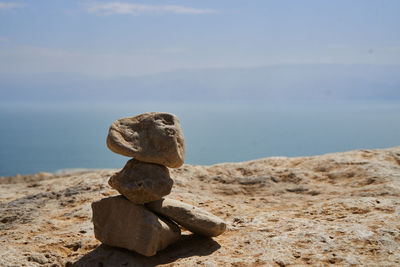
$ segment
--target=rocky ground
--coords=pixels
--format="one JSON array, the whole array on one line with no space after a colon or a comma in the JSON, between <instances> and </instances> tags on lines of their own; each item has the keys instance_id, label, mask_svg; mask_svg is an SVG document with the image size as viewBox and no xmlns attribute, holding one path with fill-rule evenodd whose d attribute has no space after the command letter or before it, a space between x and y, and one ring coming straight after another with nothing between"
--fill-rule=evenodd
<instances>
[{"instance_id":1,"label":"rocky ground","mask_svg":"<svg viewBox=\"0 0 400 267\"><path fill-rule=\"evenodd\" d=\"M213 239L194 235L184 231L180 241L154 256L148 258L132 252L102 245L94 238L90 204L97 199L118 194L107 185L107 180L117 170L100 170L57 175L46 173L24 176L0 178L0 266L206 266L301 266L305 265L322 266L334 265L343 266L400 266L400 147L381 150L364 150L310 157L293 158L275 157L240 163L230 163L207 166L184 165L170 172L175 184L170 197L201 207L224 219L228 225L227 232Z\"/></svg>"}]
</instances>

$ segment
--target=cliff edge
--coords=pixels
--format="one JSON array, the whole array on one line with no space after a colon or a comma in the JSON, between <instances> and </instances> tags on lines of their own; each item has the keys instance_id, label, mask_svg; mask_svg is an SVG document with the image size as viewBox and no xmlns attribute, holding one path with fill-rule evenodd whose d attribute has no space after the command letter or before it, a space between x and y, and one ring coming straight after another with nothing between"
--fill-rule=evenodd
<instances>
[{"instance_id":1,"label":"cliff edge","mask_svg":"<svg viewBox=\"0 0 400 267\"><path fill-rule=\"evenodd\" d=\"M177 169L171 169L171 177L175 180L171 198L182 200L205 209L222 218L229 226L224 234L213 239L184 232L181 240L152 257L145 257L135 253L102 245L94 238L90 204L101 198L119 194L107 185L107 180L117 170L96 170L59 174L41 173L33 175L0 178L0 266L196 266L253 266L330 265L347 266L368 265L391 266L400 265L400 147L379 150L361 150L310 157L287 158L283 157L273 157L238 163L227 163L208 166L184 165Z\"/></svg>"}]
</instances>

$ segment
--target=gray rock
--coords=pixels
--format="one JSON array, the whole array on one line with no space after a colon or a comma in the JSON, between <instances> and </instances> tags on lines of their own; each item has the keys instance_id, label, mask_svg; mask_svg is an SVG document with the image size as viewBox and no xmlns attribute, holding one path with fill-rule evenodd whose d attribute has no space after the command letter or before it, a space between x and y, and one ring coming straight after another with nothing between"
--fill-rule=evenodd
<instances>
[{"instance_id":1,"label":"gray rock","mask_svg":"<svg viewBox=\"0 0 400 267\"><path fill-rule=\"evenodd\" d=\"M42 265L46 264L48 261L48 260L44 255L36 253L32 253L28 258L28 260L34 262L38 263Z\"/></svg>"},{"instance_id":2,"label":"gray rock","mask_svg":"<svg viewBox=\"0 0 400 267\"><path fill-rule=\"evenodd\" d=\"M226 225L223 220L208 212L204 210L182 202L176 200L164 198L150 203L146 203L146 207L153 211L157 213L165 216L173 220L177 223L182 226L186 229L192 232L197 234L211 237L220 235L225 231Z\"/></svg>"},{"instance_id":3,"label":"gray rock","mask_svg":"<svg viewBox=\"0 0 400 267\"><path fill-rule=\"evenodd\" d=\"M162 219L147 209L142 205L134 204L122 196L116 196L103 199L92 204L94 231L95 236L98 240L107 245L124 248L141 254L147 256L153 256L159 251L165 248L170 244L178 240L180 236L180 230L178 226L167 219Z\"/></svg>"},{"instance_id":4,"label":"gray rock","mask_svg":"<svg viewBox=\"0 0 400 267\"><path fill-rule=\"evenodd\" d=\"M134 203L141 204L157 200L169 194L173 185L173 181L170 177L168 168L159 164L147 163L132 159L126 163L126 164L122 170L111 176L108 182L110 186L117 190L120 193Z\"/></svg>"},{"instance_id":5,"label":"gray rock","mask_svg":"<svg viewBox=\"0 0 400 267\"><path fill-rule=\"evenodd\" d=\"M110 127L107 139L107 145L110 150L121 155L133 157L141 161L160 164L168 167L175 168L179 167L183 164L185 156L185 145L184 138L179 120L174 114L153 112L149 112L133 117L119 119L112 123Z\"/></svg>"}]
</instances>

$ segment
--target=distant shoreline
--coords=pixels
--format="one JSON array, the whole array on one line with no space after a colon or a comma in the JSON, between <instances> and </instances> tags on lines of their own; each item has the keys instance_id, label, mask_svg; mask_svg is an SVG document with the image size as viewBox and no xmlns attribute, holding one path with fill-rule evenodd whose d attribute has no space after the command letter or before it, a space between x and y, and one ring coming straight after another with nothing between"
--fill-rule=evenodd
<instances>
[{"instance_id":1,"label":"distant shoreline","mask_svg":"<svg viewBox=\"0 0 400 267\"><path fill-rule=\"evenodd\" d=\"M44 171L35 173L27 174L18 174L10 176L0 176L0 183L9 183L11 180L17 182L21 182L36 181L48 179L50 177L64 176L68 176L87 173L107 171L117 171L119 168L67 168L63 169L60 169L53 172L46 172ZM205 164L192 164L186 163L182 166L188 166L186 165L195 166L207 167L228 165L235 164L243 164L252 162L256 162L261 160L274 159L288 159L315 158L323 156L333 155L340 154L351 153L359 151L389 151L393 150L400 149L400 146L393 146L387 148L365 149L357 149L340 152L324 153L324 154L309 156L294 156L290 157L284 156L271 156L253 159L244 161L236 162L223 162L209 165Z\"/></svg>"}]
</instances>

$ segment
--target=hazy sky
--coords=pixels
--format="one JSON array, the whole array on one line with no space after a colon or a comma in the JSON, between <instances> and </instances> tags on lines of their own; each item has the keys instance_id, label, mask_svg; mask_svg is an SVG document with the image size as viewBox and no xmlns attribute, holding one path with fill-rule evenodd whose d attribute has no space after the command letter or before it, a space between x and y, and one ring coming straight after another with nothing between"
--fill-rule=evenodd
<instances>
[{"instance_id":1,"label":"hazy sky","mask_svg":"<svg viewBox=\"0 0 400 267\"><path fill-rule=\"evenodd\" d=\"M204 0L200 1L184 0L100 1L25 0L21 1L0 1L0 73L13 73L68 72L97 76L138 75L183 68L226 67L239 67L262 66L291 63L339 63L400 64L400 1L396 0L337 0L333 1L323 0L310 1L260 0Z\"/></svg>"}]
</instances>

